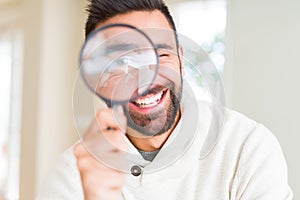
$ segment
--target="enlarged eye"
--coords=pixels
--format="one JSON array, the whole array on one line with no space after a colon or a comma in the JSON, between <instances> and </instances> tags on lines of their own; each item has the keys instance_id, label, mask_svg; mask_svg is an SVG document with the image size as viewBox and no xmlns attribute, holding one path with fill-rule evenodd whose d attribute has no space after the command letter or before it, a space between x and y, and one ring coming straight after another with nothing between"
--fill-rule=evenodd
<instances>
[{"instance_id":1,"label":"enlarged eye","mask_svg":"<svg viewBox=\"0 0 300 200\"><path fill-rule=\"evenodd\" d=\"M126 57L120 57L122 58L118 58L116 61L116 64L120 66L127 65L129 63L129 59Z\"/></svg>"},{"instance_id":2,"label":"enlarged eye","mask_svg":"<svg viewBox=\"0 0 300 200\"><path fill-rule=\"evenodd\" d=\"M128 71L129 58L125 57L122 57L115 59L113 62L108 65L107 70L108 73L112 73L116 74L127 73Z\"/></svg>"}]
</instances>

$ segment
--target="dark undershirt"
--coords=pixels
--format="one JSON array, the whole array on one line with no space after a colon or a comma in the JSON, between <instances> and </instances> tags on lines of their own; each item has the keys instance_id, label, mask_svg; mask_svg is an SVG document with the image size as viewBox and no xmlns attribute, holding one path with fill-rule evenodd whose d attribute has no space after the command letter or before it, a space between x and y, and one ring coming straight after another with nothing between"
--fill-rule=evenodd
<instances>
[{"instance_id":1,"label":"dark undershirt","mask_svg":"<svg viewBox=\"0 0 300 200\"><path fill-rule=\"evenodd\" d=\"M138 149L138 150L144 159L148 161L152 162L158 153L159 153L160 149L153 151L149 152L143 151Z\"/></svg>"}]
</instances>

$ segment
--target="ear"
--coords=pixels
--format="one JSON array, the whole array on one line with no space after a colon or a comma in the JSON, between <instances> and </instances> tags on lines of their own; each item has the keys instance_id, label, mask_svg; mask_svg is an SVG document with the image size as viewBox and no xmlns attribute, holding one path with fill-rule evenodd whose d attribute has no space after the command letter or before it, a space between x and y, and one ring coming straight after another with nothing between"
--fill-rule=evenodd
<instances>
[{"instance_id":1,"label":"ear","mask_svg":"<svg viewBox=\"0 0 300 200\"><path fill-rule=\"evenodd\" d=\"M182 46L182 45L179 44L179 61L180 63L182 76L185 76L184 62L184 58L183 60L184 56L184 50Z\"/></svg>"}]
</instances>

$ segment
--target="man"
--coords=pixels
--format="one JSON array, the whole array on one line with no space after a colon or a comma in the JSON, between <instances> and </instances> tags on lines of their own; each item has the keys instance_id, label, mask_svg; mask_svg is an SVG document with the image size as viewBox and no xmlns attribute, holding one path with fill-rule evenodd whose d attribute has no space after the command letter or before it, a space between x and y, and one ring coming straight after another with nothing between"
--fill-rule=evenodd
<instances>
[{"instance_id":1,"label":"man","mask_svg":"<svg viewBox=\"0 0 300 200\"><path fill-rule=\"evenodd\" d=\"M93 122L85 133L84 138L62 156L57 166L49 175L42 190L37 199L86 199L90 200L125 199L171 199L201 199L208 200L243 199L248 200L252 199L273 200L292 199L292 193L288 185L286 164L278 142L270 132L263 126L235 112L220 108L223 113L221 134L217 137L205 153L201 153L206 144L204 140L213 132L208 131L214 114L210 106L196 101L182 82L184 71L182 59L182 50L174 37L176 50L170 51L158 49L160 66L175 75L168 78L159 80L152 85L147 94L114 110L110 108L99 110ZM175 25L167 7L161 0L133 0L129 1L115 0L91 0L88 11L89 15L86 25L86 35L97 29L109 24L120 23L125 23L141 29L153 28L163 30L176 31ZM123 153L132 150L137 152L142 157L123 165L131 170L122 170L114 165L112 159L121 163L127 161ZM100 152L105 157L95 157L96 151ZM164 77L163 70L158 72L158 77ZM114 118L116 111L118 116L118 123ZM182 153L174 155L178 148ZM168 77L170 73L164 73Z\"/></svg>"}]
</instances>

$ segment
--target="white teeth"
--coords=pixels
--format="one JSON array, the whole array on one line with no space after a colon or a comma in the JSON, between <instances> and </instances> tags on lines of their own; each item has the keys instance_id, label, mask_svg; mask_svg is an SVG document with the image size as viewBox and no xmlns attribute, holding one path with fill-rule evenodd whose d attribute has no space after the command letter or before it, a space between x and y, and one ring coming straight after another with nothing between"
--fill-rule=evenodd
<instances>
[{"instance_id":1,"label":"white teeth","mask_svg":"<svg viewBox=\"0 0 300 200\"><path fill-rule=\"evenodd\" d=\"M157 105L161 99L163 95L163 91L153 96L139 99L135 100L135 102L139 107L144 108L151 107Z\"/></svg>"}]
</instances>

